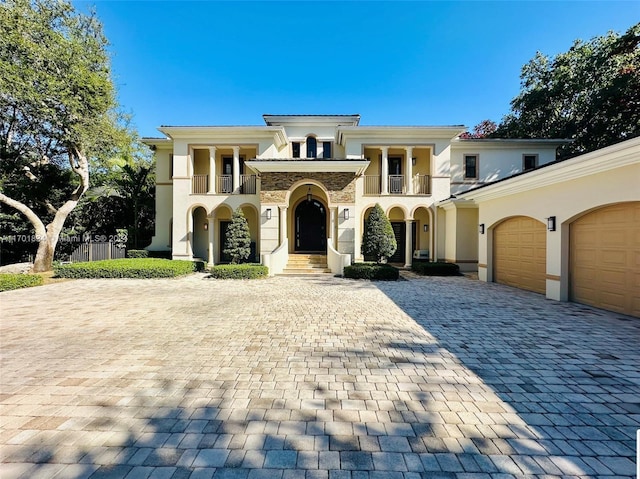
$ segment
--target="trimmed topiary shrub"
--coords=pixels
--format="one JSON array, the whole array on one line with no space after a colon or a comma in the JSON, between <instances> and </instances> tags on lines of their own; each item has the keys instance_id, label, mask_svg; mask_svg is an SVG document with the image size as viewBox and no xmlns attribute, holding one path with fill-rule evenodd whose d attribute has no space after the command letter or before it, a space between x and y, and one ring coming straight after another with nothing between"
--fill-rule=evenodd
<instances>
[{"instance_id":1,"label":"trimmed topiary shrub","mask_svg":"<svg viewBox=\"0 0 640 479\"><path fill-rule=\"evenodd\" d=\"M374 258L378 263L382 263L386 259L392 256L396 252L397 244L392 226L388 218L380 205L377 202L373 209L365 221L363 239L361 248L363 255Z\"/></svg>"},{"instance_id":2,"label":"trimmed topiary shrub","mask_svg":"<svg viewBox=\"0 0 640 479\"><path fill-rule=\"evenodd\" d=\"M127 253L127 258L145 258L149 257L149 252L145 250L128 250Z\"/></svg>"},{"instance_id":3,"label":"trimmed topiary shrub","mask_svg":"<svg viewBox=\"0 0 640 479\"><path fill-rule=\"evenodd\" d=\"M204 269L204 263L197 261L187 261L150 258L129 258L127 259L119 259L56 265L54 269L56 276L66 278L166 278L186 275Z\"/></svg>"},{"instance_id":4,"label":"trimmed topiary shrub","mask_svg":"<svg viewBox=\"0 0 640 479\"><path fill-rule=\"evenodd\" d=\"M34 274L0 274L0 292L29 287L42 285L44 280L42 276Z\"/></svg>"},{"instance_id":5,"label":"trimmed topiary shrub","mask_svg":"<svg viewBox=\"0 0 640 479\"><path fill-rule=\"evenodd\" d=\"M354 279L383 280L393 281L399 278L399 269L388 264L366 263L356 263L346 267L345 266L343 274L345 278Z\"/></svg>"},{"instance_id":6,"label":"trimmed topiary shrub","mask_svg":"<svg viewBox=\"0 0 640 479\"><path fill-rule=\"evenodd\" d=\"M254 279L266 277L268 274L268 267L260 264L229 264L227 265L218 265L214 266L210 269L211 277L218 279Z\"/></svg>"},{"instance_id":7,"label":"trimmed topiary shrub","mask_svg":"<svg viewBox=\"0 0 640 479\"><path fill-rule=\"evenodd\" d=\"M231 262L234 264L240 263L248 259L251 254L251 241L248 223L241 208L237 208L232 215L231 222L227 229L223 253L231 258Z\"/></svg>"},{"instance_id":8,"label":"trimmed topiary shrub","mask_svg":"<svg viewBox=\"0 0 640 479\"><path fill-rule=\"evenodd\" d=\"M440 262L414 262L411 267L412 271L418 274L428 276L457 276L461 275L460 270L458 265L454 263Z\"/></svg>"}]
</instances>

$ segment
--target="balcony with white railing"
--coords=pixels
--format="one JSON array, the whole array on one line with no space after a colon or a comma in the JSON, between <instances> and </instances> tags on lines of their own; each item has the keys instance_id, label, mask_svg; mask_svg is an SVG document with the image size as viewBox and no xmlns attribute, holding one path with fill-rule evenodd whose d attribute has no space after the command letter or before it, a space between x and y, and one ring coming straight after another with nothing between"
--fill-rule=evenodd
<instances>
[{"instance_id":1,"label":"balcony with white railing","mask_svg":"<svg viewBox=\"0 0 640 479\"><path fill-rule=\"evenodd\" d=\"M418 174L413 177L413 193L417 195L431 195L431 175L422 175Z\"/></svg>"},{"instance_id":2,"label":"balcony with white railing","mask_svg":"<svg viewBox=\"0 0 640 479\"><path fill-rule=\"evenodd\" d=\"M388 175L388 190L389 194L396 195L405 193L404 184L404 175Z\"/></svg>"},{"instance_id":3,"label":"balcony with white railing","mask_svg":"<svg viewBox=\"0 0 640 479\"><path fill-rule=\"evenodd\" d=\"M256 194L257 190L257 175L250 175L244 174L240 176L240 194Z\"/></svg>"},{"instance_id":4,"label":"balcony with white railing","mask_svg":"<svg viewBox=\"0 0 640 479\"><path fill-rule=\"evenodd\" d=\"M233 193L233 175L219 175L217 178L216 192L220 194L229 194Z\"/></svg>"},{"instance_id":5,"label":"balcony with white railing","mask_svg":"<svg viewBox=\"0 0 640 479\"><path fill-rule=\"evenodd\" d=\"M208 175L193 175L192 180L192 194L206 194L208 191Z\"/></svg>"},{"instance_id":6,"label":"balcony with white railing","mask_svg":"<svg viewBox=\"0 0 640 479\"><path fill-rule=\"evenodd\" d=\"M431 195L431 176L418 174L412 177L412 195ZM405 195L409 194L405 185L405 175L388 175L387 191L389 195ZM371 196L377 196L382 194L381 183L381 176L377 175L364 175L364 195Z\"/></svg>"},{"instance_id":7,"label":"balcony with white railing","mask_svg":"<svg viewBox=\"0 0 640 479\"><path fill-rule=\"evenodd\" d=\"M364 175L364 195L381 195L381 177L378 175Z\"/></svg>"}]
</instances>

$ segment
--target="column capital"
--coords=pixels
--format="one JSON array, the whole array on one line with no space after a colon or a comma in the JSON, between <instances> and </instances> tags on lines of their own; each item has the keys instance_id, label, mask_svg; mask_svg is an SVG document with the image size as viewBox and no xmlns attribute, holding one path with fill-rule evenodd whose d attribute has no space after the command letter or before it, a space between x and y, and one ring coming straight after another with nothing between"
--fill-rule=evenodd
<instances>
[{"instance_id":1,"label":"column capital","mask_svg":"<svg viewBox=\"0 0 640 479\"><path fill-rule=\"evenodd\" d=\"M234 155L238 155L240 150L240 146L234 146L232 147L234 154Z\"/></svg>"},{"instance_id":2,"label":"column capital","mask_svg":"<svg viewBox=\"0 0 640 479\"><path fill-rule=\"evenodd\" d=\"M217 149L217 147L215 146L210 146L208 147L210 154L215 154L215 153Z\"/></svg>"},{"instance_id":3,"label":"column capital","mask_svg":"<svg viewBox=\"0 0 640 479\"><path fill-rule=\"evenodd\" d=\"M390 146L381 146L380 148L383 153L388 153L389 147Z\"/></svg>"}]
</instances>

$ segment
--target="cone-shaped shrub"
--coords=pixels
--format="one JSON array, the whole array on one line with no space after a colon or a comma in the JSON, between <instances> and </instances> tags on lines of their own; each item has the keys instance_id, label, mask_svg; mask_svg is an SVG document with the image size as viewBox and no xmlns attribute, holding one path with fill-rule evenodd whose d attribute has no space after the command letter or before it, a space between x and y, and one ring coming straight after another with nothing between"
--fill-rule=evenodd
<instances>
[{"instance_id":1,"label":"cone-shaped shrub","mask_svg":"<svg viewBox=\"0 0 640 479\"><path fill-rule=\"evenodd\" d=\"M362 245L362 253L365 255L375 257L378 263L383 262L394 254L397 248L395 236L390 222L380 205L376 204L365 223Z\"/></svg>"},{"instance_id":2,"label":"cone-shaped shrub","mask_svg":"<svg viewBox=\"0 0 640 479\"><path fill-rule=\"evenodd\" d=\"M231 262L234 264L240 263L250 257L251 251L251 241L249 227L246 219L241 209L237 208L233 214L227 230L226 235L223 253L231 257Z\"/></svg>"}]
</instances>

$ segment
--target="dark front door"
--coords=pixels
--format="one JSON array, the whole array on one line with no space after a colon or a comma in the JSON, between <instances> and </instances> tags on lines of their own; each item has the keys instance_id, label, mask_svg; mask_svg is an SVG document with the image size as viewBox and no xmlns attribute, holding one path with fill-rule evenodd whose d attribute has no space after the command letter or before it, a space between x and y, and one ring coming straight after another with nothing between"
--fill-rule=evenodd
<instances>
[{"instance_id":1,"label":"dark front door","mask_svg":"<svg viewBox=\"0 0 640 479\"><path fill-rule=\"evenodd\" d=\"M406 223L404 222L392 222L391 224L393 229L397 245L396 253L388 259L388 263L400 263L404 264L405 260L405 251Z\"/></svg>"},{"instance_id":2,"label":"dark front door","mask_svg":"<svg viewBox=\"0 0 640 479\"><path fill-rule=\"evenodd\" d=\"M319 201L315 200L301 202L296 208L295 213L295 251L304 252L326 252L326 209Z\"/></svg>"}]
</instances>

